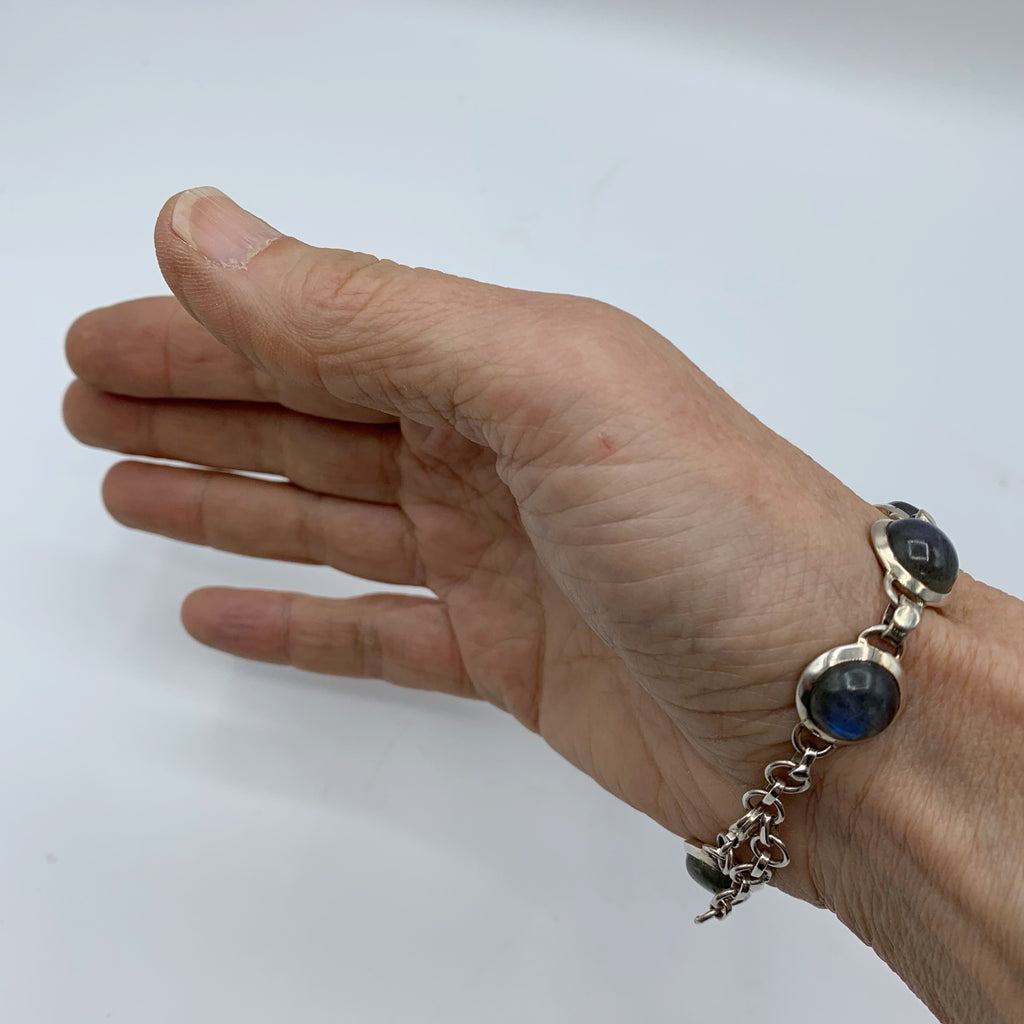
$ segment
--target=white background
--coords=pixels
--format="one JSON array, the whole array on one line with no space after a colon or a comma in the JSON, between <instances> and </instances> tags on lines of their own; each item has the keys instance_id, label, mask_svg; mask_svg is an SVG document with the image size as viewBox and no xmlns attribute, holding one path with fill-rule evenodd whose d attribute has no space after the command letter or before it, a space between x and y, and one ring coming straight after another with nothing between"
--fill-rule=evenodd
<instances>
[{"instance_id":1,"label":"white background","mask_svg":"<svg viewBox=\"0 0 1024 1024\"><path fill-rule=\"evenodd\" d=\"M928 506L956 540L966 569L1012 592L1024 579L1024 461L1020 446L1024 134L1024 24L1018 5L985 2L738 3L342 2L4 3L0 6L0 297L3 306L2 701L0 717L0 1018L7 1024L357 1022L780 1022L826 1011L831 1024L932 1020L896 977L829 915L768 891L724 923L692 926L705 895L685 877L680 840L609 796L498 711L441 697L246 663L194 645L177 623L179 600L209 582L357 594L361 581L306 568L259 563L126 531L106 517L97 492L110 456L74 444L59 422L65 327L85 308L164 290L151 251L151 225L165 197L189 185L215 184L289 234L515 286L595 295L645 318L767 422L872 500L905 498Z\"/></svg>"}]
</instances>

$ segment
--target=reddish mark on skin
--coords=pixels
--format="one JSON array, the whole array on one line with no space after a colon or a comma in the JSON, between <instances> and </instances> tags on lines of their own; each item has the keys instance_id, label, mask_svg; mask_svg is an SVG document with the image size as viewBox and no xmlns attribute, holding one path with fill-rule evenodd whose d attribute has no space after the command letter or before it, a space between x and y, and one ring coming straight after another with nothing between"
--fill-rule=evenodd
<instances>
[{"instance_id":1,"label":"reddish mark on skin","mask_svg":"<svg viewBox=\"0 0 1024 1024\"><path fill-rule=\"evenodd\" d=\"M602 431L599 435L599 441L601 446L605 453L610 453L616 450L617 446L608 433Z\"/></svg>"}]
</instances>

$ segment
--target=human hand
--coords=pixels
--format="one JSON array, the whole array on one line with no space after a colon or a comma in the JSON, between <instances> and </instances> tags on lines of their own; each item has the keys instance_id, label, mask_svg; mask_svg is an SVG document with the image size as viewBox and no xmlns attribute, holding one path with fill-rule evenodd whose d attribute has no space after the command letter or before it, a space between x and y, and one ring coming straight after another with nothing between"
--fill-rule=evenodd
<instances>
[{"instance_id":1,"label":"human hand","mask_svg":"<svg viewBox=\"0 0 1024 1024\"><path fill-rule=\"evenodd\" d=\"M182 617L193 637L236 655L486 699L509 711L602 785L677 833L709 837L738 815L738 797L789 742L796 679L804 665L828 647L853 640L882 610L881 574L866 537L877 511L736 404L665 339L631 315L595 300L505 289L339 250L316 249L278 233L217 194L199 190L170 199L157 221L156 242L161 269L176 297L138 300L88 313L68 333L68 358L79 379L67 393L65 419L77 438L115 451L229 470L276 474L291 482L133 462L113 467L103 489L111 513L128 526L255 556L323 563L367 579L427 587L434 598L389 594L342 600L214 587L189 596ZM861 797L878 758L914 757L886 733L864 750L851 746L833 756L846 763L786 810L795 863L778 877L787 890L830 907L849 899L833 817ZM957 610L974 583L966 577L908 656L908 672L928 671L952 654Z\"/></svg>"},{"instance_id":2,"label":"human hand","mask_svg":"<svg viewBox=\"0 0 1024 1024\"><path fill-rule=\"evenodd\" d=\"M287 477L291 484L134 462L116 465L103 486L107 507L124 524L249 555L323 563L372 580L428 587L436 598L378 594L346 601L219 588L194 593L182 609L185 626L200 641L241 656L484 698L509 711L602 785L675 831L710 835L735 814L735 787L748 785L791 729L794 679L813 655L878 617L879 571L863 535L878 513L730 400L665 339L623 311L589 299L513 291L341 251L316 250L277 233L219 196L188 193L166 205L155 231L160 264L177 298L142 299L86 314L69 331L68 357L80 379L67 393L66 421L80 440L126 453Z\"/></svg>"}]
</instances>

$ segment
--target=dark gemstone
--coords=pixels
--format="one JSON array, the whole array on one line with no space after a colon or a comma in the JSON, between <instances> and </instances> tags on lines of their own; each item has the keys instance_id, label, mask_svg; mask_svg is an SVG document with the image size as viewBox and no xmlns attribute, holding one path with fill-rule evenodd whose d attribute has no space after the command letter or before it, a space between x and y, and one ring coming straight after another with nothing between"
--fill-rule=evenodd
<instances>
[{"instance_id":1,"label":"dark gemstone","mask_svg":"<svg viewBox=\"0 0 1024 1024\"><path fill-rule=\"evenodd\" d=\"M932 590L945 594L951 590L959 572L958 556L951 541L937 526L923 519L893 520L887 527L887 538L896 560L915 579Z\"/></svg>"},{"instance_id":2,"label":"dark gemstone","mask_svg":"<svg viewBox=\"0 0 1024 1024\"><path fill-rule=\"evenodd\" d=\"M905 512L911 516L915 516L920 511L917 507L902 501L892 501L888 504Z\"/></svg>"},{"instance_id":3,"label":"dark gemstone","mask_svg":"<svg viewBox=\"0 0 1024 1024\"><path fill-rule=\"evenodd\" d=\"M686 869L691 878L708 891L715 893L729 889L732 885L730 878L716 868L702 861L688 852L686 859Z\"/></svg>"},{"instance_id":4,"label":"dark gemstone","mask_svg":"<svg viewBox=\"0 0 1024 1024\"><path fill-rule=\"evenodd\" d=\"M894 718L900 703L899 686L893 674L876 662L856 660L838 663L825 671L815 682L805 701L810 718L820 728L837 739L848 741L862 740L875 736L886 728Z\"/></svg>"}]
</instances>

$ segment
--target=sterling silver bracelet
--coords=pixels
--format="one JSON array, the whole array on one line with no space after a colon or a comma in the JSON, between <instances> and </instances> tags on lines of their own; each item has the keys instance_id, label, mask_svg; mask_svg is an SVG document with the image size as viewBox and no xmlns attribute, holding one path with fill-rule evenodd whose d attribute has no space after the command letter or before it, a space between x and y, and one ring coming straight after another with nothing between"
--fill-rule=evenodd
<instances>
[{"instance_id":1,"label":"sterling silver bracelet","mask_svg":"<svg viewBox=\"0 0 1024 1024\"><path fill-rule=\"evenodd\" d=\"M715 845L686 840L686 869L694 880L713 894L709 910L695 918L696 923L723 918L790 862L788 850L778 835L785 813L780 797L804 792L811 786L810 770L815 761L838 746L875 737L895 720L901 707L901 660L908 635L919 625L924 607L938 605L951 591L960 569L956 549L928 513L902 501L876 506L887 515L871 525L870 541L885 573L883 584L889 603L880 623L864 629L854 643L830 649L813 660L802 672L795 692L798 720L791 734L794 756L769 763L764 772L767 788L751 789L743 795L744 814L718 835Z\"/></svg>"}]
</instances>

